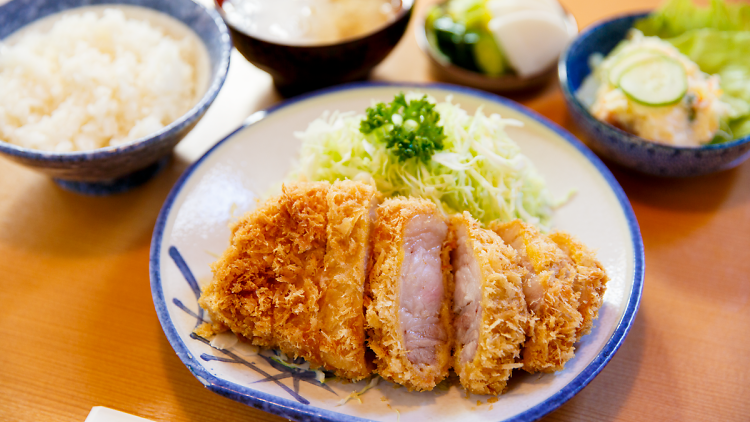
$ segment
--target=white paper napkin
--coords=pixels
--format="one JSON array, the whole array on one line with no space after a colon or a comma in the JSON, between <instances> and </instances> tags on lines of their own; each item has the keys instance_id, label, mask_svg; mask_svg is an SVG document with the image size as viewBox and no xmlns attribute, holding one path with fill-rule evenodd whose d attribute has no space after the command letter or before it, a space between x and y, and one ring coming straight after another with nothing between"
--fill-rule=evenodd
<instances>
[{"instance_id":1,"label":"white paper napkin","mask_svg":"<svg viewBox=\"0 0 750 422\"><path fill-rule=\"evenodd\" d=\"M150 420L132 415L102 406L94 406L84 422L152 422Z\"/></svg>"}]
</instances>

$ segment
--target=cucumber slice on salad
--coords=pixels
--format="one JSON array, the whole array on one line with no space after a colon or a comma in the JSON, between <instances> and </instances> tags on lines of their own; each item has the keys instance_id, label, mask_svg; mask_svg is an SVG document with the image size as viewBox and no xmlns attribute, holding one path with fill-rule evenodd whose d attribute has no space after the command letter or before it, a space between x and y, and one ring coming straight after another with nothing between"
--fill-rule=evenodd
<instances>
[{"instance_id":1,"label":"cucumber slice on salad","mask_svg":"<svg viewBox=\"0 0 750 422\"><path fill-rule=\"evenodd\" d=\"M609 83L615 87L619 85L620 78L624 72L634 65L641 62L657 57L666 57L662 53L655 50L647 49L639 49L627 53L618 58L612 66L609 72Z\"/></svg>"},{"instance_id":2,"label":"cucumber slice on salad","mask_svg":"<svg viewBox=\"0 0 750 422\"><path fill-rule=\"evenodd\" d=\"M639 103L650 106L665 106L680 102L687 90L687 79L685 70L681 63L665 56L661 56L646 60L637 62L623 72L619 79L619 88L631 99Z\"/></svg>"}]
</instances>

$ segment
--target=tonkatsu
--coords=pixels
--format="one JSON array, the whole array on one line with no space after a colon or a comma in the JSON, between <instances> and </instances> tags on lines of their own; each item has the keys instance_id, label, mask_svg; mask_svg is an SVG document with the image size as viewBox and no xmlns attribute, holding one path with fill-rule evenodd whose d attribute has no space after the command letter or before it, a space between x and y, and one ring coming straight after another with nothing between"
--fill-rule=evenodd
<instances>
[{"instance_id":1,"label":"tonkatsu","mask_svg":"<svg viewBox=\"0 0 750 422\"><path fill-rule=\"evenodd\" d=\"M462 386L470 393L497 395L503 393L514 368L522 368L529 372L558 372L574 354L575 344L591 327L599 312L608 277L593 252L565 231L547 235L521 220L491 223L486 229L467 212L446 218L434 203L424 199L400 197L383 200L375 188L359 181L286 183L279 195L264 202L231 226L230 246L212 266L213 278L198 301L212 320L195 331L203 337L229 330L255 345L277 349L294 358L303 357L315 368L323 368L346 380L360 380L374 373L411 390L430 391L454 369Z\"/></svg>"},{"instance_id":2,"label":"tonkatsu","mask_svg":"<svg viewBox=\"0 0 750 422\"><path fill-rule=\"evenodd\" d=\"M608 278L602 264L597 260L594 252L573 236L565 232L558 231L550 234L549 237L572 260L576 271L576 275L573 285L574 291L580 295L578 309L582 317L582 322L576 333L576 339L580 340L582 336L589 333L593 325L593 321L598 317L598 312L602 304L602 298L606 289Z\"/></svg>"},{"instance_id":3,"label":"tonkatsu","mask_svg":"<svg viewBox=\"0 0 750 422\"><path fill-rule=\"evenodd\" d=\"M208 312L213 322L211 329L215 333L229 329L258 346L277 348L291 356L305 358L315 367L323 367L344 378L360 379L370 374L371 369L365 357L363 298L370 231L372 227L372 211L379 195L371 186L349 181L331 184L327 182L302 182L284 185L280 195L267 201L233 225L230 246L212 266L214 279L204 290L199 302Z\"/></svg>"},{"instance_id":4,"label":"tonkatsu","mask_svg":"<svg viewBox=\"0 0 750 422\"><path fill-rule=\"evenodd\" d=\"M576 334L582 322L582 317L578 309L580 295L574 291L573 286L576 274L572 261L554 242L540 232L533 226L520 220L514 220L507 223L494 223L489 226L507 243L517 251L521 264L527 271L523 281L523 289L527 305L531 318L522 354L523 369L529 372L551 372L562 370L566 362L573 357L577 338Z\"/></svg>"},{"instance_id":5,"label":"tonkatsu","mask_svg":"<svg viewBox=\"0 0 750 422\"><path fill-rule=\"evenodd\" d=\"M455 338L454 369L459 376L461 385L471 393L497 395L503 392L513 369L523 365L516 362L520 355L528 324L528 315L522 284L526 270L519 266L517 253L494 232L480 227L479 223L467 213L453 215L451 222L456 245L452 252L452 260L455 287L453 299Z\"/></svg>"},{"instance_id":6,"label":"tonkatsu","mask_svg":"<svg viewBox=\"0 0 750 422\"><path fill-rule=\"evenodd\" d=\"M452 315L451 304L452 279L449 254L450 233L445 219L433 203L423 199L409 198L386 199L378 208L373 238L372 266L367 291L366 314L370 348L376 353L377 373L384 378L405 386L412 390L431 390L448 375L451 362L452 333L451 324Z\"/></svg>"}]
</instances>

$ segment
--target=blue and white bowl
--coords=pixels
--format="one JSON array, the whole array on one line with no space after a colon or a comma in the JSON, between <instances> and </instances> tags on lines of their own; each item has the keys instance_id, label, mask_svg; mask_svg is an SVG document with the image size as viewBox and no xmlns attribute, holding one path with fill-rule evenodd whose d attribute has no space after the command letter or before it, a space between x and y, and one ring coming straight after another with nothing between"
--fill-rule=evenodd
<instances>
[{"instance_id":1,"label":"blue and white bowl","mask_svg":"<svg viewBox=\"0 0 750 422\"><path fill-rule=\"evenodd\" d=\"M646 16L646 12L619 16L593 25L585 30L561 55L558 68L560 83L572 117L587 136L587 144L600 155L623 166L646 174L670 177L687 177L704 175L735 167L750 156L750 137L719 144L707 145L695 148L671 146L652 142L622 130L596 119L574 95L585 78L590 73L589 58L593 53L600 53L606 56L625 36L636 20Z\"/></svg>"},{"instance_id":2,"label":"blue and white bowl","mask_svg":"<svg viewBox=\"0 0 750 422\"><path fill-rule=\"evenodd\" d=\"M180 118L153 134L125 144L88 151L59 153L31 149L0 141L0 154L20 163L51 176L64 188L87 194L101 195L121 192L143 183L158 172L168 160L173 148L199 121L216 97L226 78L232 45L228 29L217 12L191 0L13 0L0 7L0 41L27 25L53 14L75 8L100 5L128 5L149 8L173 17L192 29L205 46L209 60L208 86L202 98Z\"/></svg>"}]
</instances>

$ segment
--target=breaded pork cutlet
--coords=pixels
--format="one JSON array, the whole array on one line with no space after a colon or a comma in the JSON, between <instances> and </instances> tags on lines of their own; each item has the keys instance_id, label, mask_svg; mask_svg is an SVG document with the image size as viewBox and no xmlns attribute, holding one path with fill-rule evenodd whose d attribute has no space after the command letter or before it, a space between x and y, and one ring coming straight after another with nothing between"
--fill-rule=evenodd
<instances>
[{"instance_id":1,"label":"breaded pork cutlet","mask_svg":"<svg viewBox=\"0 0 750 422\"><path fill-rule=\"evenodd\" d=\"M555 243L532 226L518 219L507 223L492 223L489 227L518 252L521 264L528 271L523 281L523 289L531 318L523 351L523 369L529 372L551 372L562 370L566 362L573 357L578 330L581 326L582 317L578 309L578 300L579 294L574 291L575 269L570 259Z\"/></svg>"},{"instance_id":2,"label":"breaded pork cutlet","mask_svg":"<svg viewBox=\"0 0 750 422\"><path fill-rule=\"evenodd\" d=\"M454 368L463 387L471 393L497 395L503 392L513 369L523 366L515 362L520 356L528 323L527 307L523 291L522 278L527 271L517 265L517 253L494 232L481 228L468 212L451 217L451 228L454 233L455 246L452 252L452 260L455 287L453 300L455 339Z\"/></svg>"},{"instance_id":3,"label":"breaded pork cutlet","mask_svg":"<svg viewBox=\"0 0 750 422\"><path fill-rule=\"evenodd\" d=\"M256 345L279 349L289 355L303 357L315 367L323 367L344 378L360 379L372 373L365 359L363 297L369 232L372 224L370 211L378 194L374 189L363 184L351 182L301 182L283 185L281 196L270 199L233 225L231 243L221 258L212 265L214 279L204 291L198 303L208 312L213 322L212 326L199 328L200 332L219 332L228 328Z\"/></svg>"},{"instance_id":4,"label":"breaded pork cutlet","mask_svg":"<svg viewBox=\"0 0 750 422\"><path fill-rule=\"evenodd\" d=\"M549 238L557 244L574 263L576 271L576 276L573 286L574 291L580 294L578 310L582 316L582 323L576 333L578 341L584 335L590 332L594 320L598 318L598 312L602 304L602 298L605 292L608 277L601 263L597 260L594 252L589 249L577 239L568 233L558 231L550 234Z\"/></svg>"},{"instance_id":5,"label":"breaded pork cutlet","mask_svg":"<svg viewBox=\"0 0 750 422\"><path fill-rule=\"evenodd\" d=\"M324 260L325 269L321 281L322 296L319 306L320 330L322 337L319 342L322 361L334 368L346 378L359 379L372 373L373 367L365 358L365 341L364 292L366 275L369 268L369 259L371 252L371 233L374 227L375 211L380 199L380 194L372 187L363 183L349 181L336 182L332 186L328 194L328 218L326 254Z\"/></svg>"},{"instance_id":6,"label":"breaded pork cutlet","mask_svg":"<svg viewBox=\"0 0 750 422\"><path fill-rule=\"evenodd\" d=\"M231 227L231 241L221 258L212 264L213 280L203 291L198 303L210 314L215 332L228 328L259 346L280 348L295 355L313 354L317 345L316 333L317 307L320 296L319 279L323 271L327 233L327 195L331 184L323 182L284 184L281 195L270 199L243 217Z\"/></svg>"},{"instance_id":7,"label":"breaded pork cutlet","mask_svg":"<svg viewBox=\"0 0 750 422\"><path fill-rule=\"evenodd\" d=\"M430 390L447 375L451 364L452 331L451 326L451 303L452 281L449 252L450 237L447 224L435 205L427 200L419 199L394 198L387 200L378 207L373 239L372 266L368 281L366 297L366 315L370 347L376 354L377 371L383 378L405 386L410 390Z\"/></svg>"}]
</instances>

